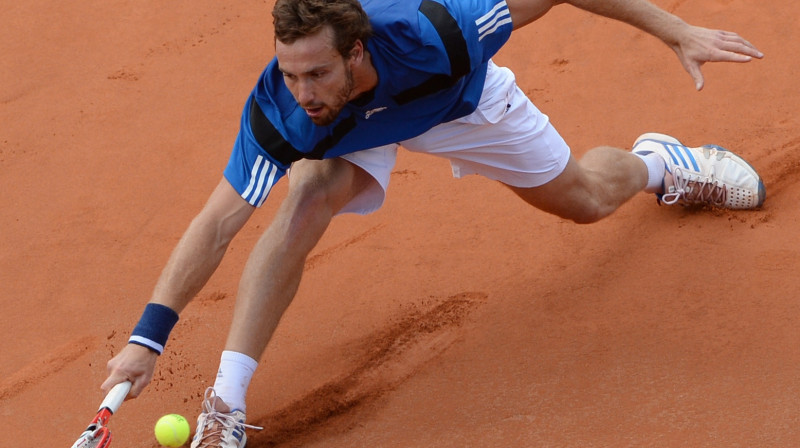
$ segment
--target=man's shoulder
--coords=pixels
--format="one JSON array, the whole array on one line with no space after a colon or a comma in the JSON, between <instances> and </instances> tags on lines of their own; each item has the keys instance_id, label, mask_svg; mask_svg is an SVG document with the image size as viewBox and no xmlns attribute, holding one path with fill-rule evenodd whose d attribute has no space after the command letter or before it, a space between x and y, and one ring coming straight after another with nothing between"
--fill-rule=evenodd
<instances>
[{"instance_id":1,"label":"man's shoulder","mask_svg":"<svg viewBox=\"0 0 800 448\"><path fill-rule=\"evenodd\" d=\"M369 16L374 32L374 41L385 49L387 53L401 55L422 51L429 57L435 56L428 53L433 49L446 50L445 46L457 39L462 41L475 65L486 61L499 50L509 37L512 29L509 11L505 0L362 0L363 7Z\"/></svg>"},{"instance_id":2,"label":"man's shoulder","mask_svg":"<svg viewBox=\"0 0 800 448\"><path fill-rule=\"evenodd\" d=\"M424 43L425 37L419 23L418 12L420 1L389 1L361 0L368 15L372 26L375 40L395 51L400 53L414 51Z\"/></svg>"}]
</instances>

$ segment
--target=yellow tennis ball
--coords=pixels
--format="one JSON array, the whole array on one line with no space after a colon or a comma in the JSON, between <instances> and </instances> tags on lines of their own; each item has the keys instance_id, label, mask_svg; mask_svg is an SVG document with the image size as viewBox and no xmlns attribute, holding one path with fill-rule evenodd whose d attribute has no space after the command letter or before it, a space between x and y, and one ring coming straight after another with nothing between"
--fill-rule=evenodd
<instances>
[{"instance_id":1,"label":"yellow tennis ball","mask_svg":"<svg viewBox=\"0 0 800 448\"><path fill-rule=\"evenodd\" d=\"M162 446L171 447L179 447L184 445L189 438L190 430L189 424L183 416L176 414L169 414L161 417L156 423L154 431L157 440Z\"/></svg>"}]
</instances>

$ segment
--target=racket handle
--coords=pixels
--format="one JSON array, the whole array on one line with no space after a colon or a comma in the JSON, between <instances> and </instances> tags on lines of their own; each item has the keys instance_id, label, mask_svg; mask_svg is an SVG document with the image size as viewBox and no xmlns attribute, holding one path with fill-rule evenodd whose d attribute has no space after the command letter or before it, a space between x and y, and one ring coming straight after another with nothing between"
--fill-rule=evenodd
<instances>
[{"instance_id":1,"label":"racket handle","mask_svg":"<svg viewBox=\"0 0 800 448\"><path fill-rule=\"evenodd\" d=\"M130 391L131 385L131 381L124 381L124 382L116 384L108 393L102 402L99 409L107 408L112 414L116 412Z\"/></svg>"}]
</instances>

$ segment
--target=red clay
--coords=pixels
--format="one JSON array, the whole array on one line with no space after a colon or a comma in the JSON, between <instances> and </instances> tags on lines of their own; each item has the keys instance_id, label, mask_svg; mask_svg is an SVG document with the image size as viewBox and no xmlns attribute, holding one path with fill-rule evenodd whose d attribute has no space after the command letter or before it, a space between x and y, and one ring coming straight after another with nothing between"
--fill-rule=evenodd
<instances>
[{"instance_id":1,"label":"red clay","mask_svg":"<svg viewBox=\"0 0 800 448\"><path fill-rule=\"evenodd\" d=\"M642 131L669 132L691 145L714 142L745 155L764 177L769 196L762 210L749 212L699 211L657 206L652 196L642 194L600 224L580 227L529 208L498 184L476 177L453 181L445 160L401 152L385 207L369 217L340 216L310 258L299 294L279 327L251 385L247 413L264 431L251 433L251 447L781 446L800 446L798 287L800 128L798 2L749 0L661 1L657 3L694 23L740 32L767 55L759 62L705 66L706 88L698 94L668 47L634 29L563 5L513 37L495 60L514 69L523 90L547 113L578 155L601 143L628 148ZM101 401L106 361L123 347L174 244L218 181L237 131L241 108L262 67L272 54L270 2L51 2L34 0L7 4L0 12L0 187L0 277L2 361L0 365L0 422L13 446L70 446ZM112 423L116 447L157 447L151 428L160 415L177 412L194 421L205 386L212 385L244 260L286 191L284 183L235 241L218 273L184 313L160 361L154 381L141 398L125 403Z\"/></svg>"}]
</instances>

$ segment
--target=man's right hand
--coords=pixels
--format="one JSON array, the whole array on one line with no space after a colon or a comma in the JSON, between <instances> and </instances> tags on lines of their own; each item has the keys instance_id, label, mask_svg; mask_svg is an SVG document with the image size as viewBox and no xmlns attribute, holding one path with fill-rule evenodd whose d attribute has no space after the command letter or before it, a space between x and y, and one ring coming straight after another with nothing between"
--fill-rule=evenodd
<instances>
[{"instance_id":1,"label":"man's right hand","mask_svg":"<svg viewBox=\"0 0 800 448\"><path fill-rule=\"evenodd\" d=\"M115 385L127 380L132 382L132 386L127 398L136 398L150 382L153 376L156 362L158 357L157 353L145 347L135 344L128 344L120 353L107 362L107 368L109 375L100 388L106 393Z\"/></svg>"}]
</instances>

